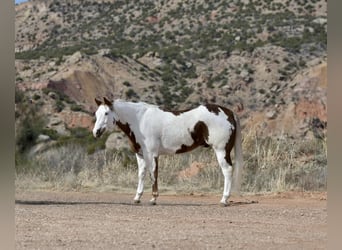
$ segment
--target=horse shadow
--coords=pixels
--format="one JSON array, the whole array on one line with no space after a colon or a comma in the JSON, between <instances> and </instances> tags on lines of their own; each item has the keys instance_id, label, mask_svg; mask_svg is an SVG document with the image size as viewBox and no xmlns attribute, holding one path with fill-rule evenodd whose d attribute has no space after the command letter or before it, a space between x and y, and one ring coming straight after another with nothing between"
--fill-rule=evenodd
<instances>
[{"instance_id":1,"label":"horse shadow","mask_svg":"<svg viewBox=\"0 0 342 250\"><path fill-rule=\"evenodd\" d=\"M160 202L156 205L152 205L148 203L139 203L137 204L132 202L120 201L113 201L109 202L105 201L65 201L43 200L24 200L16 199L14 204L20 205L43 206L65 206L88 205L114 205L137 206L157 206L155 207L164 206L180 206L189 207L193 206L197 207L204 206L219 206L219 204L217 203L176 203ZM230 201L227 207L248 205L258 203L258 201L250 200L244 201Z\"/></svg>"},{"instance_id":2,"label":"horse shadow","mask_svg":"<svg viewBox=\"0 0 342 250\"><path fill-rule=\"evenodd\" d=\"M59 205L64 206L83 205L132 205L132 203L128 202L115 202L95 201L63 201L43 200L15 200L15 204L20 205L45 206L54 205L58 206Z\"/></svg>"}]
</instances>

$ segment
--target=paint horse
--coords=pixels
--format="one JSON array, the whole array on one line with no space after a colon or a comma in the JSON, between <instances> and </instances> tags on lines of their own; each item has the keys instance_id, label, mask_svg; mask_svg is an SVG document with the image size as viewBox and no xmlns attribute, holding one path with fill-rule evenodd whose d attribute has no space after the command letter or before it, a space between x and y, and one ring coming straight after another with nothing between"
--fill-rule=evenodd
<instances>
[{"instance_id":1,"label":"paint horse","mask_svg":"<svg viewBox=\"0 0 342 250\"><path fill-rule=\"evenodd\" d=\"M127 135L131 143L131 148L136 154L138 166L138 184L134 202L139 204L144 188L144 180L146 173L146 169L148 169L152 180L152 195L151 204L155 204L158 196L158 159L159 155L184 153L192 150L199 146L210 147L214 149L219 164L222 170L224 177L224 186L223 195L220 203L225 206L233 188L238 192L243 164L241 140L241 130L238 117L229 109L213 104L201 105L196 108L182 111L165 111L157 106L141 102L136 103L119 100L111 101L104 97L103 102L95 98L98 108L95 114L96 120L93 130L93 134L95 138L100 137L106 129L112 129L115 124ZM235 164L233 169L232 161L230 154L233 147L235 155Z\"/></svg>"}]
</instances>

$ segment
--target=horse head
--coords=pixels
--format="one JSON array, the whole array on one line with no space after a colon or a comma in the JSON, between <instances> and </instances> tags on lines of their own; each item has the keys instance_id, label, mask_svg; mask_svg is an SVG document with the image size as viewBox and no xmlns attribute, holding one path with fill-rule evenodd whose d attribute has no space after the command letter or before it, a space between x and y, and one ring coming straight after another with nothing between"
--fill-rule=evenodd
<instances>
[{"instance_id":1,"label":"horse head","mask_svg":"<svg viewBox=\"0 0 342 250\"><path fill-rule=\"evenodd\" d=\"M113 102L104 97L102 103L102 101L95 98L95 101L98 106L97 110L95 113L96 121L93 130L93 134L95 138L99 137L105 132L107 128L112 128L115 123L114 113L113 108Z\"/></svg>"}]
</instances>

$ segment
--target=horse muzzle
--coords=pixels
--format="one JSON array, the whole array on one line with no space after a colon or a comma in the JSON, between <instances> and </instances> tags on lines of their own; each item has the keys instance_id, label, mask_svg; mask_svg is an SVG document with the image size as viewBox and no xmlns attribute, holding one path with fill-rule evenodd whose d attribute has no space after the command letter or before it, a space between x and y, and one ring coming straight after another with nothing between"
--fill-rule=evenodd
<instances>
[{"instance_id":1,"label":"horse muzzle","mask_svg":"<svg viewBox=\"0 0 342 250\"><path fill-rule=\"evenodd\" d=\"M97 130L95 131L97 132L93 133L95 138L98 138L104 133L105 129L106 128L101 128Z\"/></svg>"}]
</instances>

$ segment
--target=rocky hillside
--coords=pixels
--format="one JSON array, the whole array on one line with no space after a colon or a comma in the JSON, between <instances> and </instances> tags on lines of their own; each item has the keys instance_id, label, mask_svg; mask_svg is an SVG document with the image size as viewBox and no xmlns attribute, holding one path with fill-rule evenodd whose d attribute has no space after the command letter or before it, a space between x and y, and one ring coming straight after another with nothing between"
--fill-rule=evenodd
<instances>
[{"instance_id":1,"label":"rocky hillside","mask_svg":"<svg viewBox=\"0 0 342 250\"><path fill-rule=\"evenodd\" d=\"M254 129L261 135L320 136L326 130L327 111L327 0L303 0L271 1L267 0L197 1L190 0L154 1L132 1L108 0L98 1L60 0L33 0L16 6L15 41L16 59L15 63L17 92L23 95L16 96L16 108L17 126L24 119L26 105L34 105L37 111L46 116L46 127L60 134L69 134L70 128L79 127L91 128L93 122L94 98L103 96L155 103L169 109L191 107L206 102L212 102L227 106L239 112L246 131Z\"/></svg>"}]
</instances>

